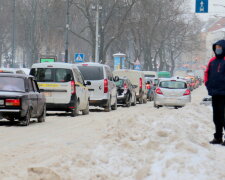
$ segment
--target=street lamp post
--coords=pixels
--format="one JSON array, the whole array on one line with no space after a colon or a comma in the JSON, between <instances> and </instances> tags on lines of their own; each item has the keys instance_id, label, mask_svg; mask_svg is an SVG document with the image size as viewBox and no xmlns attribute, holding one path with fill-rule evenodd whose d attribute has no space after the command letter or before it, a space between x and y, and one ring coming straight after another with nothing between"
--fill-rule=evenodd
<instances>
[{"instance_id":1,"label":"street lamp post","mask_svg":"<svg viewBox=\"0 0 225 180\"><path fill-rule=\"evenodd\" d=\"M99 61L99 1L97 0L96 11L96 35L94 36L96 36L95 51L95 62L98 63Z\"/></svg>"},{"instance_id":2,"label":"street lamp post","mask_svg":"<svg viewBox=\"0 0 225 180\"><path fill-rule=\"evenodd\" d=\"M69 0L67 0L67 10L66 25L66 30L65 45L65 62L68 63L68 51L69 41L68 43L69 39L68 37L69 35Z\"/></svg>"},{"instance_id":3,"label":"street lamp post","mask_svg":"<svg viewBox=\"0 0 225 180\"><path fill-rule=\"evenodd\" d=\"M13 2L13 20L12 35L12 58L11 67L14 67L15 55L15 14L16 2L17 1L13 0L12 4Z\"/></svg>"}]
</instances>

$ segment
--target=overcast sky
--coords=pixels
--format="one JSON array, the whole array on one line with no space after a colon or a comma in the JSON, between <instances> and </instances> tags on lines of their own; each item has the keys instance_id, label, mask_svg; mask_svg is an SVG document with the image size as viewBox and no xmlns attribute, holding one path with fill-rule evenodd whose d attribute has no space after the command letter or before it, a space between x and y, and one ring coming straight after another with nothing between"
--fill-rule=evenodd
<instances>
[{"instance_id":1,"label":"overcast sky","mask_svg":"<svg viewBox=\"0 0 225 180\"><path fill-rule=\"evenodd\" d=\"M201 18L203 20L207 20L211 17L214 17L214 15L225 17L225 4L225 0L208 0L209 6L208 13L197 14L197 16ZM195 13L195 6L196 0L186 0L190 2L191 10L192 13ZM222 7L223 5L224 7Z\"/></svg>"}]
</instances>

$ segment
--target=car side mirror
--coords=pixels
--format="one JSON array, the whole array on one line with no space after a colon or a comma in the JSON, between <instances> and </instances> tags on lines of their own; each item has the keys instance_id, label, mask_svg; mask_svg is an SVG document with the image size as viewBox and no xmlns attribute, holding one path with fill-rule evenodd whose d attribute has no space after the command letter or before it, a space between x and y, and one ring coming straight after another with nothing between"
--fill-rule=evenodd
<instances>
[{"instance_id":1,"label":"car side mirror","mask_svg":"<svg viewBox=\"0 0 225 180\"><path fill-rule=\"evenodd\" d=\"M91 84L90 80L89 82L88 80L85 85L86 85L90 86Z\"/></svg>"},{"instance_id":2,"label":"car side mirror","mask_svg":"<svg viewBox=\"0 0 225 180\"><path fill-rule=\"evenodd\" d=\"M116 82L120 80L118 76L115 76L114 79L115 83Z\"/></svg>"}]
</instances>

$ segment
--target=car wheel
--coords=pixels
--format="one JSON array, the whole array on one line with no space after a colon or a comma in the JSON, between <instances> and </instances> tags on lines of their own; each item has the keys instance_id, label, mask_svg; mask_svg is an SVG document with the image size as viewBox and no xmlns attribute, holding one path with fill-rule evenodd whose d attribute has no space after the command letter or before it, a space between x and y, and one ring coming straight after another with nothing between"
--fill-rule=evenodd
<instances>
[{"instance_id":1,"label":"car wheel","mask_svg":"<svg viewBox=\"0 0 225 180\"><path fill-rule=\"evenodd\" d=\"M116 100L114 104L111 108L113 110L117 110L117 98L116 96Z\"/></svg>"},{"instance_id":2,"label":"car wheel","mask_svg":"<svg viewBox=\"0 0 225 180\"><path fill-rule=\"evenodd\" d=\"M29 109L25 117L21 118L21 125L24 126L29 126L30 123L31 113Z\"/></svg>"},{"instance_id":3,"label":"car wheel","mask_svg":"<svg viewBox=\"0 0 225 180\"><path fill-rule=\"evenodd\" d=\"M136 106L137 102L136 96L135 94L134 101L132 104L132 106Z\"/></svg>"},{"instance_id":4,"label":"car wheel","mask_svg":"<svg viewBox=\"0 0 225 180\"><path fill-rule=\"evenodd\" d=\"M76 100L74 104L74 107L71 112L71 117L74 117L79 115L78 104L78 100Z\"/></svg>"},{"instance_id":5,"label":"car wheel","mask_svg":"<svg viewBox=\"0 0 225 180\"><path fill-rule=\"evenodd\" d=\"M111 110L111 98L110 98L107 103L107 105L104 110L106 112L110 112Z\"/></svg>"},{"instance_id":6,"label":"car wheel","mask_svg":"<svg viewBox=\"0 0 225 180\"><path fill-rule=\"evenodd\" d=\"M83 110L82 111L83 116L84 115L88 115L89 113L89 102L88 102L85 109Z\"/></svg>"},{"instance_id":7,"label":"car wheel","mask_svg":"<svg viewBox=\"0 0 225 180\"><path fill-rule=\"evenodd\" d=\"M145 98L144 100L143 98L143 103L146 104L147 102L147 98Z\"/></svg>"},{"instance_id":8,"label":"car wheel","mask_svg":"<svg viewBox=\"0 0 225 180\"><path fill-rule=\"evenodd\" d=\"M156 105L155 101L154 103L154 107L158 109L159 109L160 106L158 105Z\"/></svg>"},{"instance_id":9,"label":"car wheel","mask_svg":"<svg viewBox=\"0 0 225 180\"><path fill-rule=\"evenodd\" d=\"M142 95L139 99L139 104L143 104L143 97Z\"/></svg>"},{"instance_id":10,"label":"car wheel","mask_svg":"<svg viewBox=\"0 0 225 180\"><path fill-rule=\"evenodd\" d=\"M131 96L129 96L126 102L126 107L130 107L131 105Z\"/></svg>"},{"instance_id":11,"label":"car wheel","mask_svg":"<svg viewBox=\"0 0 225 180\"><path fill-rule=\"evenodd\" d=\"M46 105L44 105L42 113L40 117L38 117L38 121L39 123L44 122L45 122L46 114Z\"/></svg>"}]
</instances>

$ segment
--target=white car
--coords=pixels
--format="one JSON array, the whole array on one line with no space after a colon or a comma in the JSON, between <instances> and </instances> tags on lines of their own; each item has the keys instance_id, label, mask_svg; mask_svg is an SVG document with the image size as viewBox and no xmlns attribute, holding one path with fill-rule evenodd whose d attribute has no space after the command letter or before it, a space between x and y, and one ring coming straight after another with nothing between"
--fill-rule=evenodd
<instances>
[{"instance_id":1,"label":"white car","mask_svg":"<svg viewBox=\"0 0 225 180\"><path fill-rule=\"evenodd\" d=\"M176 108L182 107L186 105L186 103L191 102L191 92L188 88L187 84L185 80L169 78L164 78L166 79L160 79L159 83L155 90L154 101L154 107L158 108L164 106L172 106Z\"/></svg>"},{"instance_id":2,"label":"white car","mask_svg":"<svg viewBox=\"0 0 225 180\"><path fill-rule=\"evenodd\" d=\"M103 107L104 108L106 112L117 109L117 90L116 86L114 82L118 80L118 78L113 78L113 75L111 71L110 67L104 64L94 63L80 63L76 65L79 69L84 77L85 81L90 81L92 85L88 86L90 94L90 105L95 106Z\"/></svg>"},{"instance_id":3,"label":"white car","mask_svg":"<svg viewBox=\"0 0 225 180\"><path fill-rule=\"evenodd\" d=\"M88 89L86 86L92 84L89 82L85 83L82 75L79 70L74 64L64 63L55 63L57 62L51 63L47 62L45 63L37 63L32 66L30 74L34 76L38 82L39 88L46 96L46 106L48 111L52 110L53 111L64 111L71 112L71 116L73 117L79 114L79 111L82 111L83 115L89 114L89 98L90 100Z\"/></svg>"},{"instance_id":4,"label":"white car","mask_svg":"<svg viewBox=\"0 0 225 180\"><path fill-rule=\"evenodd\" d=\"M27 74L23 68L0 68L0 73L5 73L20 74L25 74L29 75L29 73Z\"/></svg>"}]
</instances>

